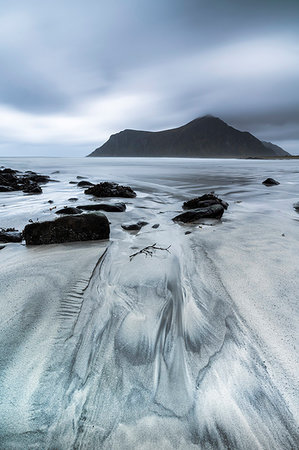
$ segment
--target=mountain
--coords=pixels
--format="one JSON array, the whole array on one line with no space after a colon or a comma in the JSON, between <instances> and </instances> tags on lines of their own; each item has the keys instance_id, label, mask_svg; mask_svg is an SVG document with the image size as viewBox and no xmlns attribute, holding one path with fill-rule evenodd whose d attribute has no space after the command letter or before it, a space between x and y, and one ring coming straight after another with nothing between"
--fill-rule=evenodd
<instances>
[{"instance_id":1,"label":"mountain","mask_svg":"<svg viewBox=\"0 0 299 450\"><path fill-rule=\"evenodd\" d=\"M248 132L242 132L230 126L220 119L212 116L206 116L196 119L180 127L168 130L156 132L129 130L125 130L113 135L100 147L87 156L98 157L185 157L234 158L247 157L276 156L275 150L268 145L265 144Z\"/></svg>"},{"instance_id":2,"label":"mountain","mask_svg":"<svg viewBox=\"0 0 299 450\"><path fill-rule=\"evenodd\" d=\"M270 143L272 142L261 141L265 147L270 149L273 150L276 156L289 156L290 154L277 145Z\"/></svg>"}]
</instances>

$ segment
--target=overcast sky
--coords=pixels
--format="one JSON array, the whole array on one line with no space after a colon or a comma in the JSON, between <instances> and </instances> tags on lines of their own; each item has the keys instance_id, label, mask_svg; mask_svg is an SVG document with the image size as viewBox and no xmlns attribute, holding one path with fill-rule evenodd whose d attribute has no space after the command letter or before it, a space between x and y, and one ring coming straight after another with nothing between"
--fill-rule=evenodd
<instances>
[{"instance_id":1,"label":"overcast sky","mask_svg":"<svg viewBox=\"0 0 299 450\"><path fill-rule=\"evenodd\" d=\"M0 0L0 155L83 156L106 141L110 135L126 128L157 130L179 126L199 116L212 114L221 118L233 126L251 132L261 139L272 141L293 153L299 153L299 0L64 0Z\"/></svg>"}]
</instances>

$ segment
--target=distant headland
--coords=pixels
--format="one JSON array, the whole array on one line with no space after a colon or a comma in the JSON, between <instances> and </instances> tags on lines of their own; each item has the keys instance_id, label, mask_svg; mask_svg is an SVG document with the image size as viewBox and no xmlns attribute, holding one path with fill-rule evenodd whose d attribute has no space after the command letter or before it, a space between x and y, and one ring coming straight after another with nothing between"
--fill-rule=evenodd
<instances>
[{"instance_id":1,"label":"distant headland","mask_svg":"<svg viewBox=\"0 0 299 450\"><path fill-rule=\"evenodd\" d=\"M211 116L205 116L196 119L180 127L172 129L155 132L133 130L127 129L118 133L111 135L108 141L88 155L90 157L168 157L213 158L281 158L290 157L292 156L280 147L269 142L261 141L250 133L245 131L240 131L230 126L219 118Z\"/></svg>"}]
</instances>

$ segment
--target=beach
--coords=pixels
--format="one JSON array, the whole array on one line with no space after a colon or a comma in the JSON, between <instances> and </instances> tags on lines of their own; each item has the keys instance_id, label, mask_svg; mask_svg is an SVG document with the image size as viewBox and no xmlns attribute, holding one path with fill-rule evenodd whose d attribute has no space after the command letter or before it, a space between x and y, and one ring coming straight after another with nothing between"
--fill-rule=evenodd
<instances>
[{"instance_id":1,"label":"beach","mask_svg":"<svg viewBox=\"0 0 299 450\"><path fill-rule=\"evenodd\" d=\"M108 181L133 187L137 198L121 199L127 205L124 212L104 212L110 223L110 240L33 246L17 243L6 243L0 251L0 418L0 449L32 448L79 449L185 448L292 449L298 448L298 308L299 216L292 205L299 200L299 160L272 160L135 158L1 158L1 165L22 171L31 170L48 175L59 182L46 183L40 195L27 195L20 192L0 192L0 227L22 230L29 221L53 220L59 208L95 201L74 183L80 176L93 183ZM174 223L172 219L182 211L182 202L213 191L230 205L221 220L190 224ZM148 222L139 231L127 232L120 225L140 221ZM152 255L133 254L153 244L165 250L154 250ZM280 185L267 187L261 183L268 176L278 180ZM115 198L104 201L114 204L120 200ZM68 198L78 198L74 204Z\"/></svg>"}]
</instances>

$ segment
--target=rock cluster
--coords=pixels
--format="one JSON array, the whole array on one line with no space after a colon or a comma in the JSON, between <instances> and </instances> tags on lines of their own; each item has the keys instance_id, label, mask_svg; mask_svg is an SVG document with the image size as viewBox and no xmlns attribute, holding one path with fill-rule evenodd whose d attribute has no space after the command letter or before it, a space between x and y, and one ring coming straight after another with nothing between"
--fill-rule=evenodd
<instances>
[{"instance_id":1,"label":"rock cluster","mask_svg":"<svg viewBox=\"0 0 299 450\"><path fill-rule=\"evenodd\" d=\"M225 211L228 207L228 203L227 203L212 193L204 195L200 197L195 198L183 203L183 209L188 210L188 211L175 216L172 220L176 222L190 223L198 221L202 219L211 218L216 219L220 219Z\"/></svg>"},{"instance_id":2,"label":"rock cluster","mask_svg":"<svg viewBox=\"0 0 299 450\"><path fill-rule=\"evenodd\" d=\"M38 194L42 193L42 188L41 190L40 184L44 184L50 181L52 181L49 176L39 174L35 173L37 172L27 171L23 173L19 171L8 168L3 168L5 169L0 169L0 192L22 191L25 193L34 194Z\"/></svg>"},{"instance_id":3,"label":"rock cluster","mask_svg":"<svg viewBox=\"0 0 299 450\"><path fill-rule=\"evenodd\" d=\"M133 191L131 187L127 186L123 186L116 183L108 182L102 182L91 187L84 191L85 194L88 194L93 195L97 197L115 197L128 198L132 198L136 197L136 193Z\"/></svg>"}]
</instances>

